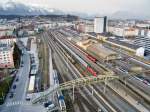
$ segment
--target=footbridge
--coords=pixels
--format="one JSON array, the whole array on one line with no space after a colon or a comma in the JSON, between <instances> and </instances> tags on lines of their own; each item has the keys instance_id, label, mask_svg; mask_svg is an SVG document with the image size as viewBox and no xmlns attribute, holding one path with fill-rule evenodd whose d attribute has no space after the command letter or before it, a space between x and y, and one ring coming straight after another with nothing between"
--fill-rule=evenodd
<instances>
[{"instance_id":1,"label":"footbridge","mask_svg":"<svg viewBox=\"0 0 150 112\"><path fill-rule=\"evenodd\" d=\"M114 79L118 79L119 78L118 76L110 75L100 75L96 77L94 76L80 78L66 82L59 85L55 85L51 87L47 90L43 92L42 92L35 96L32 100L32 104L38 103L39 101L46 98L51 94L52 94L57 91L60 90L67 90L69 89L83 87L88 85L95 84L101 82L105 82L106 84L106 82Z\"/></svg>"}]
</instances>

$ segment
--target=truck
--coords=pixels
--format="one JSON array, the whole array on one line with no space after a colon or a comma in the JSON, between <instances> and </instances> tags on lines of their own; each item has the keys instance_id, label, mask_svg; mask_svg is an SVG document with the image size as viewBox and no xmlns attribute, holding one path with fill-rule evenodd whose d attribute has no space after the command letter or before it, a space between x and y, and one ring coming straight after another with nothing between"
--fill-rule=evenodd
<instances>
[{"instance_id":1,"label":"truck","mask_svg":"<svg viewBox=\"0 0 150 112\"><path fill-rule=\"evenodd\" d=\"M35 76L31 76L30 79L28 89L28 93L33 93L34 92L35 80Z\"/></svg>"}]
</instances>

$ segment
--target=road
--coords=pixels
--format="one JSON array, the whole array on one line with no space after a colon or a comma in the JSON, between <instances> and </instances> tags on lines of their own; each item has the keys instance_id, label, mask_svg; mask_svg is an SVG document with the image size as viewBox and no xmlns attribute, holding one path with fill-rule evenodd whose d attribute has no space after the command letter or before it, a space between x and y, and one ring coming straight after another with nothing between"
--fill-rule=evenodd
<instances>
[{"instance_id":1,"label":"road","mask_svg":"<svg viewBox=\"0 0 150 112\"><path fill-rule=\"evenodd\" d=\"M12 102L24 102L25 100L27 87L28 85L29 76L30 68L30 58L29 54L25 51L23 57L22 55L22 60L24 64L23 63L23 67L20 67L17 74L15 79L10 90L10 92L14 92L14 94L13 98L9 98L10 94L7 95L5 102L1 110L1 112L21 112L21 105L13 105L14 103ZM16 89L13 89L13 85L16 85ZM17 83L16 81L17 77L19 79Z\"/></svg>"},{"instance_id":2,"label":"road","mask_svg":"<svg viewBox=\"0 0 150 112\"><path fill-rule=\"evenodd\" d=\"M134 97L130 94L129 93L128 97L122 96L125 92L121 85L119 85L119 81L117 85L121 88L119 92L113 84L109 83L108 84L106 88L106 94L104 91L104 85L103 83L82 88L83 89L76 89L81 92L80 93L80 102L78 102L78 106L76 105L74 106L79 108L78 111L85 110L90 111L90 109L92 110L96 109L96 110L100 107L107 112L111 111L112 110L115 112L141 112L142 107L144 111L145 112L149 112L144 106L140 104L141 105L136 104L136 101ZM22 59L24 63L24 66L20 68L17 74L16 78L20 78L18 82L15 81L12 83L18 87L14 90L11 88L10 92L11 91L12 91L16 94L14 96L11 100L9 97L9 93L6 99L5 103L2 108L1 112L44 112L45 110L42 106L30 105L28 105L27 101L25 101L27 87L29 78L28 78L30 70L30 57L28 53L24 52ZM65 81L72 80L78 78L83 77L77 68L71 63L67 60L67 58L62 52L63 45L59 42L61 41L63 43L75 53L77 54L88 63L99 73L98 75L106 73L104 69L99 65L96 63L94 63L87 58L83 53L76 48L70 43L62 36L55 32L46 32L42 34L42 38L46 38L45 39L48 43L50 48L58 54L56 57L54 57L56 63L60 56L61 60L63 60L63 64L67 67L67 71L71 71L65 75L61 76L63 77ZM142 88L142 84L137 82L137 80L130 78L130 84L135 85L131 83L134 83L138 85L136 86L141 86ZM94 95L90 93L93 88L94 92ZM132 101L128 100L128 98L132 99ZM53 40L54 37L57 40ZM62 62L60 62L56 64L60 64ZM62 65L62 69L65 68ZM122 74L122 72L119 73ZM128 91L128 89L125 90ZM91 106L91 108L88 107Z\"/></svg>"}]
</instances>

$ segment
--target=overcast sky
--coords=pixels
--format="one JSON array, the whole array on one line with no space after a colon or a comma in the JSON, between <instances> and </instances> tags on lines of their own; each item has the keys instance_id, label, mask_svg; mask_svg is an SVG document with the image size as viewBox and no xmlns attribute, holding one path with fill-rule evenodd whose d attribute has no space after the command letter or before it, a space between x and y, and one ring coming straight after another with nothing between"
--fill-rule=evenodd
<instances>
[{"instance_id":1,"label":"overcast sky","mask_svg":"<svg viewBox=\"0 0 150 112\"><path fill-rule=\"evenodd\" d=\"M54 8L67 11L72 11L85 12L90 14L93 13L102 14L106 13L109 14L113 13L117 11L129 11L139 13L146 14L150 14L150 0L0 0L0 2L15 1L27 4L28 5L40 6L43 7Z\"/></svg>"}]
</instances>

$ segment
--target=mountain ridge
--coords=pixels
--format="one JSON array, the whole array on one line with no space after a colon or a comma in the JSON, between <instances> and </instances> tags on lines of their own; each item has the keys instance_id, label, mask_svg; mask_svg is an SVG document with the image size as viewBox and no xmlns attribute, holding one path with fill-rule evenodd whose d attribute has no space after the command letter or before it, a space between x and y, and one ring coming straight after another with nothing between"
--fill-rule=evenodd
<instances>
[{"instance_id":1,"label":"mountain ridge","mask_svg":"<svg viewBox=\"0 0 150 112\"><path fill-rule=\"evenodd\" d=\"M19 15L23 16L28 15L26 16L39 15L65 15L69 14L79 16L82 18L88 18L92 19L96 16L97 16L96 14L90 15L89 15L86 13L77 12L73 11L63 11L56 9L52 8L48 8L38 7L26 5L22 3L11 1L7 2L3 4L0 4L0 15ZM112 14L105 15L103 16L107 16L111 19L149 19L150 17L150 15L145 15L137 13L133 13L128 11L116 11L116 12ZM144 16L141 16L142 15Z\"/></svg>"},{"instance_id":2,"label":"mountain ridge","mask_svg":"<svg viewBox=\"0 0 150 112\"><path fill-rule=\"evenodd\" d=\"M61 14L64 13L60 11L55 9L46 9L38 7L32 6L28 6L24 4L15 2L10 1L12 2L6 2L5 4L1 4L0 7L0 15L41 15L56 14Z\"/></svg>"}]
</instances>

